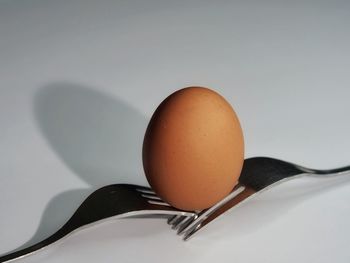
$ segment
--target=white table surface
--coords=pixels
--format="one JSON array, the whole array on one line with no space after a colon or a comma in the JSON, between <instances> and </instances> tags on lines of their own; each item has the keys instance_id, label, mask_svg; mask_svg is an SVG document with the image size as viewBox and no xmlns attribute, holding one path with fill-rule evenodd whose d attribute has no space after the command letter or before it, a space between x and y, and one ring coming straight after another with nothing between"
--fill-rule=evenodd
<instances>
[{"instance_id":1,"label":"white table surface","mask_svg":"<svg viewBox=\"0 0 350 263\"><path fill-rule=\"evenodd\" d=\"M0 254L37 241L51 233L64 223L87 195L100 186L113 183L127 183L147 184L142 170L141 149L144 131L154 109L167 95L180 88L190 85L209 86L221 93L233 105L241 119L246 141L246 156L271 156L316 168L330 168L350 164L350 2L345 1L67 1L1 0L0 8ZM284 184L261 195L223 216L190 241L184 243L161 219L133 219L110 222L73 235L62 243L18 262L299 262L350 262L350 174L341 177L326 179L304 178Z\"/></svg>"}]
</instances>

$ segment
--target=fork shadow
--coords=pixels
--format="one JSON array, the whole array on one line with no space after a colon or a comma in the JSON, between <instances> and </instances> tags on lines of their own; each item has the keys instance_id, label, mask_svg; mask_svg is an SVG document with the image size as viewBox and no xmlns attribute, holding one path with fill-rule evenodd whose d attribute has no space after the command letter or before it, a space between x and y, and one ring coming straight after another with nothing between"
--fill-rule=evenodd
<instances>
[{"instance_id":1,"label":"fork shadow","mask_svg":"<svg viewBox=\"0 0 350 263\"><path fill-rule=\"evenodd\" d=\"M73 214L86 197L95 190L103 186L116 183L130 183L148 185L142 170L141 150L143 137L147 124L146 117L126 103L115 97L85 86L64 82L47 85L39 89L34 97L33 110L38 125L44 137L57 155L74 174L84 180L89 186L88 188L71 190L60 193L50 200L44 211L38 228L32 238L24 244L11 252L19 250L41 241L58 230Z\"/></svg>"}]
</instances>

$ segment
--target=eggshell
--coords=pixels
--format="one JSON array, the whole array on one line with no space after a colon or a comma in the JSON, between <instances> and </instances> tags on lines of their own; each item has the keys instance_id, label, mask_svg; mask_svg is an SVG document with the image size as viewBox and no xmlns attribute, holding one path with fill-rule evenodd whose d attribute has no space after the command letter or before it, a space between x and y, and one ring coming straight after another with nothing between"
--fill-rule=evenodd
<instances>
[{"instance_id":1,"label":"eggshell","mask_svg":"<svg viewBox=\"0 0 350 263\"><path fill-rule=\"evenodd\" d=\"M210 207L230 193L237 182L241 171L244 159L244 143L242 130L236 114L231 106L222 96L210 89L201 87L189 87L177 91L165 99L158 107L152 117L146 131L143 147L143 163L145 174L150 185L161 198L176 208L191 211L204 209Z\"/></svg>"}]
</instances>

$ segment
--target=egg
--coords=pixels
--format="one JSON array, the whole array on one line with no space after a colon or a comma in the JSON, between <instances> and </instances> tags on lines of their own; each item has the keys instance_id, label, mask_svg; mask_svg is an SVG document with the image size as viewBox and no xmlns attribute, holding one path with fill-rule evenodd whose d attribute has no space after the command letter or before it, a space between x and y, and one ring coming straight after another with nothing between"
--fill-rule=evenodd
<instances>
[{"instance_id":1,"label":"egg","mask_svg":"<svg viewBox=\"0 0 350 263\"><path fill-rule=\"evenodd\" d=\"M170 95L158 106L149 123L145 134L142 153L144 172L151 187L164 201L179 209L190 211L202 210L213 205L228 195L237 183L244 162L244 143L242 129L238 118L232 107L223 97L213 90L202 87L189 87L177 91Z\"/></svg>"}]
</instances>

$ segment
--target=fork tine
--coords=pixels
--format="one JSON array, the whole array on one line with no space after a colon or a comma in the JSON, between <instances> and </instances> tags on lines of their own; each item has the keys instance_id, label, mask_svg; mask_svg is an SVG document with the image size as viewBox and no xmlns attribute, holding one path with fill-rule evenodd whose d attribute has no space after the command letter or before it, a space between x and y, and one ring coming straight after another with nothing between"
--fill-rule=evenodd
<instances>
[{"instance_id":1,"label":"fork tine","mask_svg":"<svg viewBox=\"0 0 350 263\"><path fill-rule=\"evenodd\" d=\"M194 216L188 218L188 220L181 222L179 228L178 226L178 230L177 234L180 235L189 229L190 225L205 213L209 209L207 209L196 213Z\"/></svg>"},{"instance_id":2,"label":"fork tine","mask_svg":"<svg viewBox=\"0 0 350 263\"><path fill-rule=\"evenodd\" d=\"M152 190L149 188L144 187L146 188L138 188L140 187L134 189L137 191L143 193L152 195L156 195L156 193Z\"/></svg>"},{"instance_id":3,"label":"fork tine","mask_svg":"<svg viewBox=\"0 0 350 263\"><path fill-rule=\"evenodd\" d=\"M138 186L134 186L134 189L141 194L142 197L146 199L148 203L153 204L166 206L170 206L169 204L165 202L150 188L142 186L136 185Z\"/></svg>"},{"instance_id":4,"label":"fork tine","mask_svg":"<svg viewBox=\"0 0 350 263\"><path fill-rule=\"evenodd\" d=\"M164 202L160 200L161 201L156 200L152 200L151 199L147 200L148 203L158 205L166 206L170 207L172 205L168 205L170 204Z\"/></svg>"},{"instance_id":5,"label":"fork tine","mask_svg":"<svg viewBox=\"0 0 350 263\"><path fill-rule=\"evenodd\" d=\"M179 224L177 228L178 228L177 234L180 235L184 232L184 229L190 225L197 217L198 219L198 215L197 214L193 215L195 216L189 217L185 220Z\"/></svg>"},{"instance_id":6,"label":"fork tine","mask_svg":"<svg viewBox=\"0 0 350 263\"><path fill-rule=\"evenodd\" d=\"M168 224L171 225L180 217L182 216L176 215L174 216L170 218L169 217Z\"/></svg>"},{"instance_id":7,"label":"fork tine","mask_svg":"<svg viewBox=\"0 0 350 263\"><path fill-rule=\"evenodd\" d=\"M159 197L155 195L145 194L141 194L141 196L147 199L156 200L162 201L163 200Z\"/></svg>"},{"instance_id":8,"label":"fork tine","mask_svg":"<svg viewBox=\"0 0 350 263\"><path fill-rule=\"evenodd\" d=\"M243 201L245 201L254 194L256 193L256 191L250 188L245 187L245 189L225 203L219 207L209 215L201 221L197 221L196 220L197 224L193 224L193 226L188 228L187 229L184 235L184 239L185 241L192 237L195 233L201 229L210 222L225 212L233 207L237 207L243 203Z\"/></svg>"},{"instance_id":9,"label":"fork tine","mask_svg":"<svg viewBox=\"0 0 350 263\"><path fill-rule=\"evenodd\" d=\"M176 220L175 221L172 225L172 229L175 229L173 230L177 229L177 228L182 222L188 218L189 217L183 216L181 217Z\"/></svg>"},{"instance_id":10,"label":"fork tine","mask_svg":"<svg viewBox=\"0 0 350 263\"><path fill-rule=\"evenodd\" d=\"M202 226L201 227L201 223L198 224L189 231L186 234L183 238L184 241L186 241L190 239Z\"/></svg>"},{"instance_id":11,"label":"fork tine","mask_svg":"<svg viewBox=\"0 0 350 263\"><path fill-rule=\"evenodd\" d=\"M225 204L226 203L241 193L246 188L243 186L237 186L230 194L215 205L208 209L200 213L198 217L185 227L177 234L182 235L180 234L185 233L185 237L186 236L191 233L193 229L210 215Z\"/></svg>"}]
</instances>

